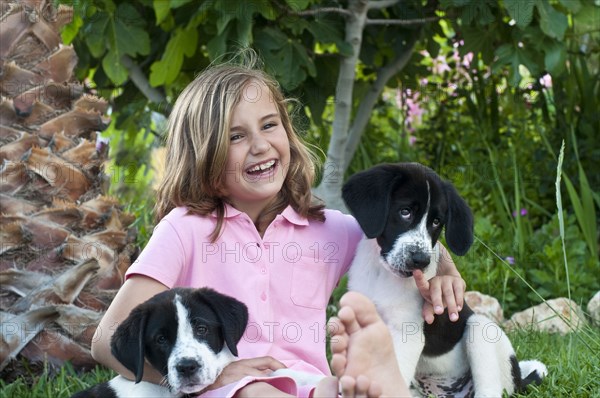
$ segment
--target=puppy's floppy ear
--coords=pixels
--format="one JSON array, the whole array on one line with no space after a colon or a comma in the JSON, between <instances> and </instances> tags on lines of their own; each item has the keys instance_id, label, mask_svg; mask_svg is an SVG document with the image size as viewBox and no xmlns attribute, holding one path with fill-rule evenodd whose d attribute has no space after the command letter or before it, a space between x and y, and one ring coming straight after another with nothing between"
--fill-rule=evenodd
<instances>
[{"instance_id":1,"label":"puppy's floppy ear","mask_svg":"<svg viewBox=\"0 0 600 398\"><path fill-rule=\"evenodd\" d=\"M111 351L114 357L135 375L135 382L138 383L142 380L145 361L145 331L148 315L148 309L144 305L134 308L126 320L118 326L111 340Z\"/></svg>"},{"instance_id":2,"label":"puppy's floppy ear","mask_svg":"<svg viewBox=\"0 0 600 398\"><path fill-rule=\"evenodd\" d=\"M238 356L237 345L244 333L248 322L248 310L245 304L232 297L220 293L212 289L206 288L197 289L198 298L208 304L213 310L221 322L225 342L233 355Z\"/></svg>"},{"instance_id":3,"label":"puppy's floppy ear","mask_svg":"<svg viewBox=\"0 0 600 398\"><path fill-rule=\"evenodd\" d=\"M446 242L451 250L458 255L465 255L473 243L473 216L471 210L467 204L457 192L451 183L444 182L444 189L446 194L448 205L447 221L445 229L445 236Z\"/></svg>"},{"instance_id":4,"label":"puppy's floppy ear","mask_svg":"<svg viewBox=\"0 0 600 398\"><path fill-rule=\"evenodd\" d=\"M388 216L392 192L400 181L402 177L401 170L397 165L385 164L355 174L349 178L342 188L342 197L347 206L358 222L366 236L370 239L375 238L383 232Z\"/></svg>"}]
</instances>

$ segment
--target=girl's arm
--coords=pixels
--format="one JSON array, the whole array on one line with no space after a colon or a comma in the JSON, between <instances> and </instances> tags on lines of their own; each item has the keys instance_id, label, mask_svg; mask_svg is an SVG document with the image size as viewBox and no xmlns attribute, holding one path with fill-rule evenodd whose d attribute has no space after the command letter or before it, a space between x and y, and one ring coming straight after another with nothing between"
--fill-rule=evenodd
<instances>
[{"instance_id":1,"label":"girl's arm","mask_svg":"<svg viewBox=\"0 0 600 398\"><path fill-rule=\"evenodd\" d=\"M168 289L165 285L149 277L139 275L135 275L128 279L120 289L100 322L92 341L92 355L95 360L108 367L129 380L135 380L135 376L112 355L110 345L111 338L119 324L125 320L133 308L155 295ZM284 364L271 357L258 357L260 358L244 359L236 361L226 367L221 375L209 389L214 389L241 379L245 376L253 376L257 377L269 375L273 370L285 368ZM150 365L146 363L142 380L156 384L160 384L164 377Z\"/></svg>"},{"instance_id":2,"label":"girl's arm","mask_svg":"<svg viewBox=\"0 0 600 398\"><path fill-rule=\"evenodd\" d=\"M133 308L155 295L168 289L165 285L149 277L138 275L134 275L124 283L113 300L102 319L98 327L92 340L91 352L94 359L100 363L112 369L124 377L131 380L135 380L135 376L126 368L111 354L110 341L118 325L126 319ZM163 378L157 370L147 364L144 369L143 380L151 382L159 385Z\"/></svg>"},{"instance_id":3,"label":"girl's arm","mask_svg":"<svg viewBox=\"0 0 600 398\"><path fill-rule=\"evenodd\" d=\"M459 319L459 313L462 309L466 284L457 269L450 255L444 246L440 244L440 258L437 275L429 280L426 280L422 271L416 271L413 273L417 286L425 300L422 312L424 320L430 325L434 319L434 314L442 314L447 306L449 316L451 321L455 321Z\"/></svg>"}]
</instances>

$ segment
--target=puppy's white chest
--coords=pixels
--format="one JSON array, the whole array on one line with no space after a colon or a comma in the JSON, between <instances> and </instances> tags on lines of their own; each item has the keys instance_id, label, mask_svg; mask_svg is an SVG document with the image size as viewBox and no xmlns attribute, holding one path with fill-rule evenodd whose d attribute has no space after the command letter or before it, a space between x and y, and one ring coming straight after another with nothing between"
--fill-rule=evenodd
<instances>
[{"instance_id":1,"label":"puppy's white chest","mask_svg":"<svg viewBox=\"0 0 600 398\"><path fill-rule=\"evenodd\" d=\"M142 381L138 383L135 383L121 376L118 376L109 381L109 385L122 396L137 398L158 397L156 398L167 397L175 397L179 396L171 393L169 389L153 383Z\"/></svg>"}]
</instances>

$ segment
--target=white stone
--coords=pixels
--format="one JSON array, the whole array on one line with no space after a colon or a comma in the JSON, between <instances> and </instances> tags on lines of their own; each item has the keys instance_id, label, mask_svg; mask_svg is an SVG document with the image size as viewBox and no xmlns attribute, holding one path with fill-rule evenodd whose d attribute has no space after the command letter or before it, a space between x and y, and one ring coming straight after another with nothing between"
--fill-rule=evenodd
<instances>
[{"instance_id":1,"label":"white stone","mask_svg":"<svg viewBox=\"0 0 600 398\"><path fill-rule=\"evenodd\" d=\"M587 305L587 311L592 321L595 325L600 326L600 291L598 291L592 298Z\"/></svg>"},{"instance_id":2,"label":"white stone","mask_svg":"<svg viewBox=\"0 0 600 398\"><path fill-rule=\"evenodd\" d=\"M505 323L505 327L510 330L518 328L538 330L544 332L565 334L582 329L587 324L584 313L576 303L566 298L556 298L558 299L547 300L546 302L514 314L509 321Z\"/></svg>"},{"instance_id":3,"label":"white stone","mask_svg":"<svg viewBox=\"0 0 600 398\"><path fill-rule=\"evenodd\" d=\"M471 309L477 314L484 315L500 324L504 322L503 310L498 300L491 296L475 291L467 291L465 294L465 300Z\"/></svg>"}]
</instances>

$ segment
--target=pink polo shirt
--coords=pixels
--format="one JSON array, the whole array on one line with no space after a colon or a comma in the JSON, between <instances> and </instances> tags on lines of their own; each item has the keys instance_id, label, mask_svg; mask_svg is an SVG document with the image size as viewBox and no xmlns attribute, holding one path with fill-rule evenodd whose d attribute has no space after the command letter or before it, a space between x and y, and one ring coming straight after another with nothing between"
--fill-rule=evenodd
<instances>
[{"instance_id":1,"label":"pink polo shirt","mask_svg":"<svg viewBox=\"0 0 600 398\"><path fill-rule=\"evenodd\" d=\"M326 308L331 294L341 277L349 268L362 232L354 218L334 210L325 210L326 222L310 221L301 216L288 206L269 226L261 238L249 216L228 205L221 236L212 244L209 238L216 224L216 215L204 217L188 214L186 208L181 207L173 210L156 226L149 242L134 264L128 270L127 277L136 274L148 276L170 287L210 287L220 292L234 297L246 304L249 310L249 324L238 348L241 359L270 355L296 370L329 375L330 371L326 357Z\"/></svg>"}]
</instances>

